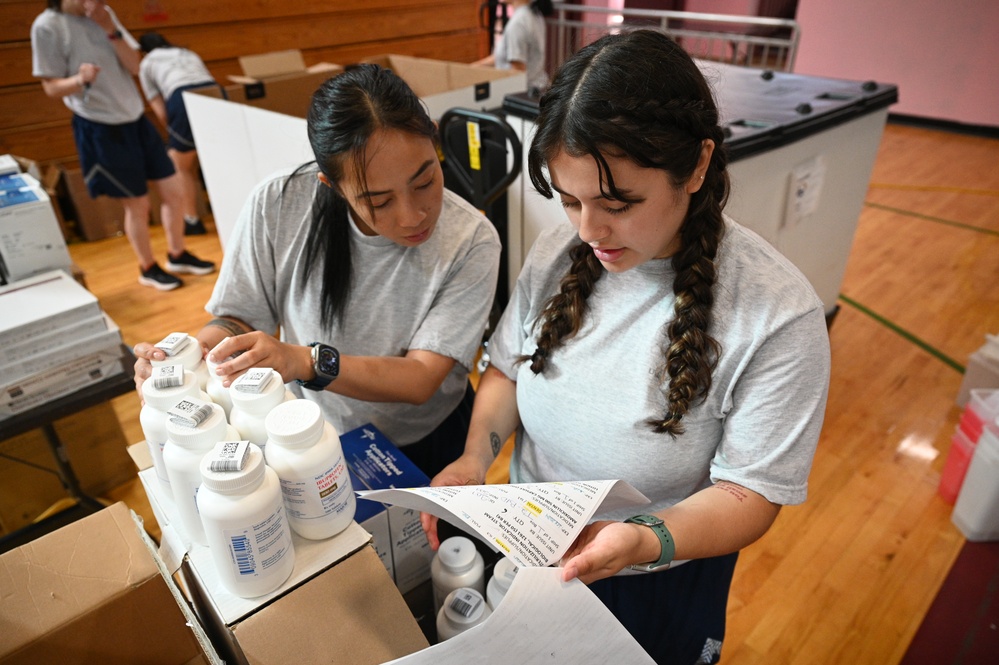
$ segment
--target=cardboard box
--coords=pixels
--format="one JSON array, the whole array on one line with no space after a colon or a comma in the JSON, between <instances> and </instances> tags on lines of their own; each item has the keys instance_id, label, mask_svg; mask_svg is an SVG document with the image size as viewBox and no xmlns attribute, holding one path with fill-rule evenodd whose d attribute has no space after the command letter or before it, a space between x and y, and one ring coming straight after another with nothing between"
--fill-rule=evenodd
<instances>
[{"instance_id":1,"label":"cardboard box","mask_svg":"<svg viewBox=\"0 0 999 665\"><path fill-rule=\"evenodd\" d=\"M102 312L97 298L71 277L66 271L54 270L0 287L0 309L4 314L0 321L0 346L30 342L38 336L61 330L71 330L75 324L100 316Z\"/></svg>"},{"instance_id":2,"label":"cardboard box","mask_svg":"<svg viewBox=\"0 0 999 665\"><path fill-rule=\"evenodd\" d=\"M178 570L186 592L215 647L228 663L261 665L310 664L367 665L382 663L417 651L429 645L370 543L370 535L355 523L339 535L320 541L309 541L293 535L296 560L291 578L275 592L255 599L237 598L220 586L209 548L179 541L173 502L163 495L153 469L147 467L138 473L163 534L159 554L170 570Z\"/></svg>"},{"instance_id":3,"label":"cardboard box","mask_svg":"<svg viewBox=\"0 0 999 665\"><path fill-rule=\"evenodd\" d=\"M304 118L307 114L312 95L319 86L328 79L344 70L341 66L325 62L306 67L301 51L296 49L276 52L245 56L238 58L244 75L227 77L234 84L225 87L226 96L230 101ZM203 93L215 96L222 96L217 88L208 88Z\"/></svg>"},{"instance_id":4,"label":"cardboard box","mask_svg":"<svg viewBox=\"0 0 999 665\"><path fill-rule=\"evenodd\" d=\"M358 489L380 489L422 487L429 485L430 479L418 468L376 428L369 424L340 435L341 444L347 464L362 484ZM430 565L434 554L422 528L419 511L392 505L387 507L396 587L405 594L430 578Z\"/></svg>"},{"instance_id":5,"label":"cardboard box","mask_svg":"<svg viewBox=\"0 0 999 665\"><path fill-rule=\"evenodd\" d=\"M101 350L68 360L60 365L36 374L8 381L6 377L0 380L0 421L17 414L49 402L124 372L121 349L116 347L112 349Z\"/></svg>"},{"instance_id":6,"label":"cardboard box","mask_svg":"<svg viewBox=\"0 0 999 665\"><path fill-rule=\"evenodd\" d=\"M375 550L390 576L394 581L394 568L392 557L391 536L386 505L379 502L357 498L355 516L355 521L372 536L372 544ZM348 469L352 485L355 491L365 486L353 472Z\"/></svg>"},{"instance_id":7,"label":"cardboard box","mask_svg":"<svg viewBox=\"0 0 999 665\"><path fill-rule=\"evenodd\" d=\"M102 195L92 199L85 184L82 172L78 168L74 169L62 167L59 170L59 186L65 193L71 209L65 212L76 222L76 231L86 242L119 236L124 233L124 210L121 203L110 197Z\"/></svg>"},{"instance_id":8,"label":"cardboard box","mask_svg":"<svg viewBox=\"0 0 999 665\"><path fill-rule=\"evenodd\" d=\"M8 174L0 179L0 278L9 283L54 269L70 270L72 265L60 223L55 213L53 203L39 182L29 174Z\"/></svg>"},{"instance_id":9,"label":"cardboard box","mask_svg":"<svg viewBox=\"0 0 999 665\"><path fill-rule=\"evenodd\" d=\"M222 664L168 576L158 564L150 549L151 545L124 504L118 503L0 556L0 652L0 665L24 665L41 663L122 665L140 663L167 665Z\"/></svg>"},{"instance_id":10,"label":"cardboard box","mask_svg":"<svg viewBox=\"0 0 999 665\"><path fill-rule=\"evenodd\" d=\"M223 99L218 89L208 88L184 93L185 104L192 127L220 241L224 247L244 203L255 185L279 169L297 166L315 159L308 141L305 117L313 92L328 75L323 71L321 80L310 79L311 73L283 75L264 80L264 96L259 96L248 88L240 90L226 87L230 100ZM526 91L526 77L523 72L471 66L466 64L396 55L384 55L369 59L392 67L417 93L426 105L432 118L439 119L444 112L455 107L482 109L499 108L506 93Z\"/></svg>"}]
</instances>

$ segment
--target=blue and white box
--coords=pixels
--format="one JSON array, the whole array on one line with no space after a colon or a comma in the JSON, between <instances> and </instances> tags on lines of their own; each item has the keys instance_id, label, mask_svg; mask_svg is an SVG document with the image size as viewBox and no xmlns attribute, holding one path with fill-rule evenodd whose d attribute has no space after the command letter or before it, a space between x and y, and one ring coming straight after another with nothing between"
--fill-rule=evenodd
<instances>
[{"instance_id":1,"label":"blue and white box","mask_svg":"<svg viewBox=\"0 0 999 665\"><path fill-rule=\"evenodd\" d=\"M55 269L72 271L72 263L62 231L47 193L34 178L27 174L14 174L0 177L0 274L6 282L12 282Z\"/></svg>"},{"instance_id":2,"label":"blue and white box","mask_svg":"<svg viewBox=\"0 0 999 665\"><path fill-rule=\"evenodd\" d=\"M340 435L341 445L349 468L359 481L357 489L365 488L371 490L422 487L428 486L431 480L374 426L369 424ZM404 594L430 579L430 564L434 554L422 528L419 511L396 506L388 506L387 511L390 534L395 583L400 592Z\"/></svg>"},{"instance_id":3,"label":"blue and white box","mask_svg":"<svg viewBox=\"0 0 999 665\"><path fill-rule=\"evenodd\" d=\"M354 520L372 536L372 544L377 554L391 577L395 578L387 507L379 502L365 499L357 498ZM348 469L353 489L360 489L365 487L358 477Z\"/></svg>"}]
</instances>

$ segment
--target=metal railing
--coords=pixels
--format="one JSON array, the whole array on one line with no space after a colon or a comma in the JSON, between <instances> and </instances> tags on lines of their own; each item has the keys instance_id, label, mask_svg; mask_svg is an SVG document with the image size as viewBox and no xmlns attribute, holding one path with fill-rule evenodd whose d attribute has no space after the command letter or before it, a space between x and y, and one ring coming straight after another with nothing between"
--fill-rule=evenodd
<instances>
[{"instance_id":1,"label":"metal railing","mask_svg":"<svg viewBox=\"0 0 999 665\"><path fill-rule=\"evenodd\" d=\"M643 28L659 30L669 35L695 58L745 66L792 72L800 36L800 27L795 20L763 17L742 16L663 10L622 9L555 3L555 13L548 18L547 69L550 75L570 56L584 46L605 35Z\"/></svg>"}]
</instances>

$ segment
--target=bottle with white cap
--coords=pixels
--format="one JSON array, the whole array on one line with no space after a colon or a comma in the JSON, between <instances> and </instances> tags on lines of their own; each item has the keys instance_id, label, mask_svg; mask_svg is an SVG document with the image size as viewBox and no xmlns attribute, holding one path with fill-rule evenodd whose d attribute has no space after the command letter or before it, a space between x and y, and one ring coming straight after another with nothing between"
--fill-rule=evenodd
<instances>
[{"instance_id":1,"label":"bottle with white cap","mask_svg":"<svg viewBox=\"0 0 999 665\"><path fill-rule=\"evenodd\" d=\"M482 555L478 552L472 540L463 536L452 536L441 543L431 563L431 574L435 612L439 612L448 594L455 589L466 587L474 589L481 595L485 595L484 563Z\"/></svg>"},{"instance_id":2,"label":"bottle with white cap","mask_svg":"<svg viewBox=\"0 0 999 665\"><path fill-rule=\"evenodd\" d=\"M207 370L207 383L204 389L207 394L211 397L212 401L222 406L228 420L231 424L231 418L232 402L229 388L223 385L223 380L216 372L217 364L210 361L206 358L205 363Z\"/></svg>"},{"instance_id":3,"label":"bottle with white cap","mask_svg":"<svg viewBox=\"0 0 999 665\"><path fill-rule=\"evenodd\" d=\"M199 389L197 380L193 372L184 370L181 364L154 367L150 378L144 381L141 388L144 403L140 411L140 425L150 453L157 478L165 496L172 500L172 495L169 480L163 458L163 449L167 439L166 423L169 417L167 411L184 397L192 397L212 402L209 396Z\"/></svg>"},{"instance_id":4,"label":"bottle with white cap","mask_svg":"<svg viewBox=\"0 0 999 665\"><path fill-rule=\"evenodd\" d=\"M232 404L229 421L240 434L240 437L264 448L267 440L267 432L265 422L266 417L273 408L284 402L297 399L281 380L280 374L270 368L251 368L235 380L230 387L229 393Z\"/></svg>"},{"instance_id":5,"label":"bottle with white cap","mask_svg":"<svg viewBox=\"0 0 999 665\"><path fill-rule=\"evenodd\" d=\"M154 346L159 349L164 351L168 357L164 360L160 361L155 360L151 361L153 367L179 363L184 365L185 370L192 371L197 378L201 390L206 390L209 374L203 356L203 352L201 344L197 339L183 332L173 332Z\"/></svg>"},{"instance_id":6,"label":"bottle with white cap","mask_svg":"<svg viewBox=\"0 0 999 665\"><path fill-rule=\"evenodd\" d=\"M499 603L505 595L513 581L518 569L515 563L507 557L502 557L496 563L493 570L493 574L487 585L486 592L486 599L491 609L495 611Z\"/></svg>"},{"instance_id":7,"label":"bottle with white cap","mask_svg":"<svg viewBox=\"0 0 999 665\"><path fill-rule=\"evenodd\" d=\"M202 486L197 496L197 504L208 544L221 584L234 595L244 598L253 598L275 591L292 575L295 558L291 534L276 472L265 465L263 453L258 446L246 441L218 442L202 459L200 466Z\"/></svg>"},{"instance_id":8,"label":"bottle with white cap","mask_svg":"<svg viewBox=\"0 0 999 665\"><path fill-rule=\"evenodd\" d=\"M280 480L286 508L293 531L304 538L315 540L328 538L344 530L353 520L356 508L356 501L338 435L332 426L325 421L317 404L304 398L280 403L264 418L268 437L264 453L267 464L274 468Z\"/></svg>"},{"instance_id":9,"label":"bottle with white cap","mask_svg":"<svg viewBox=\"0 0 999 665\"><path fill-rule=\"evenodd\" d=\"M197 505L197 496L202 481L200 469L201 460L219 441L234 441L239 439L238 433L226 420L221 406L193 398L184 398L167 411L171 416L166 425L168 438L163 451L163 456L182 533L190 541L204 546L207 542Z\"/></svg>"},{"instance_id":10,"label":"bottle with white cap","mask_svg":"<svg viewBox=\"0 0 999 665\"><path fill-rule=\"evenodd\" d=\"M491 615L492 611L480 592L474 589L462 587L451 591L447 596L437 615L436 623L438 642L447 640L483 622Z\"/></svg>"}]
</instances>

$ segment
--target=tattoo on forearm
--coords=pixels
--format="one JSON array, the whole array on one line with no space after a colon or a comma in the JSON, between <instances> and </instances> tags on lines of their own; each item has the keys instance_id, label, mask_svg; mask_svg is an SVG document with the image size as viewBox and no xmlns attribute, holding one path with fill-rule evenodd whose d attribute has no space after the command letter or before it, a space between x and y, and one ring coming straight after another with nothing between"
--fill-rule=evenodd
<instances>
[{"instance_id":1,"label":"tattoo on forearm","mask_svg":"<svg viewBox=\"0 0 999 665\"><path fill-rule=\"evenodd\" d=\"M491 431L490 436L490 441L494 457L498 456L501 449L503 443L497 433Z\"/></svg>"},{"instance_id":2,"label":"tattoo on forearm","mask_svg":"<svg viewBox=\"0 0 999 665\"><path fill-rule=\"evenodd\" d=\"M242 326L230 320L222 318L214 318L206 324L206 327L211 326L223 329L225 331L231 336L235 336L243 334L250 331L244 329Z\"/></svg>"},{"instance_id":3,"label":"tattoo on forearm","mask_svg":"<svg viewBox=\"0 0 999 665\"><path fill-rule=\"evenodd\" d=\"M732 495L740 502L744 502L748 496L748 492L742 487L729 483L722 482L715 485L715 487Z\"/></svg>"}]
</instances>

